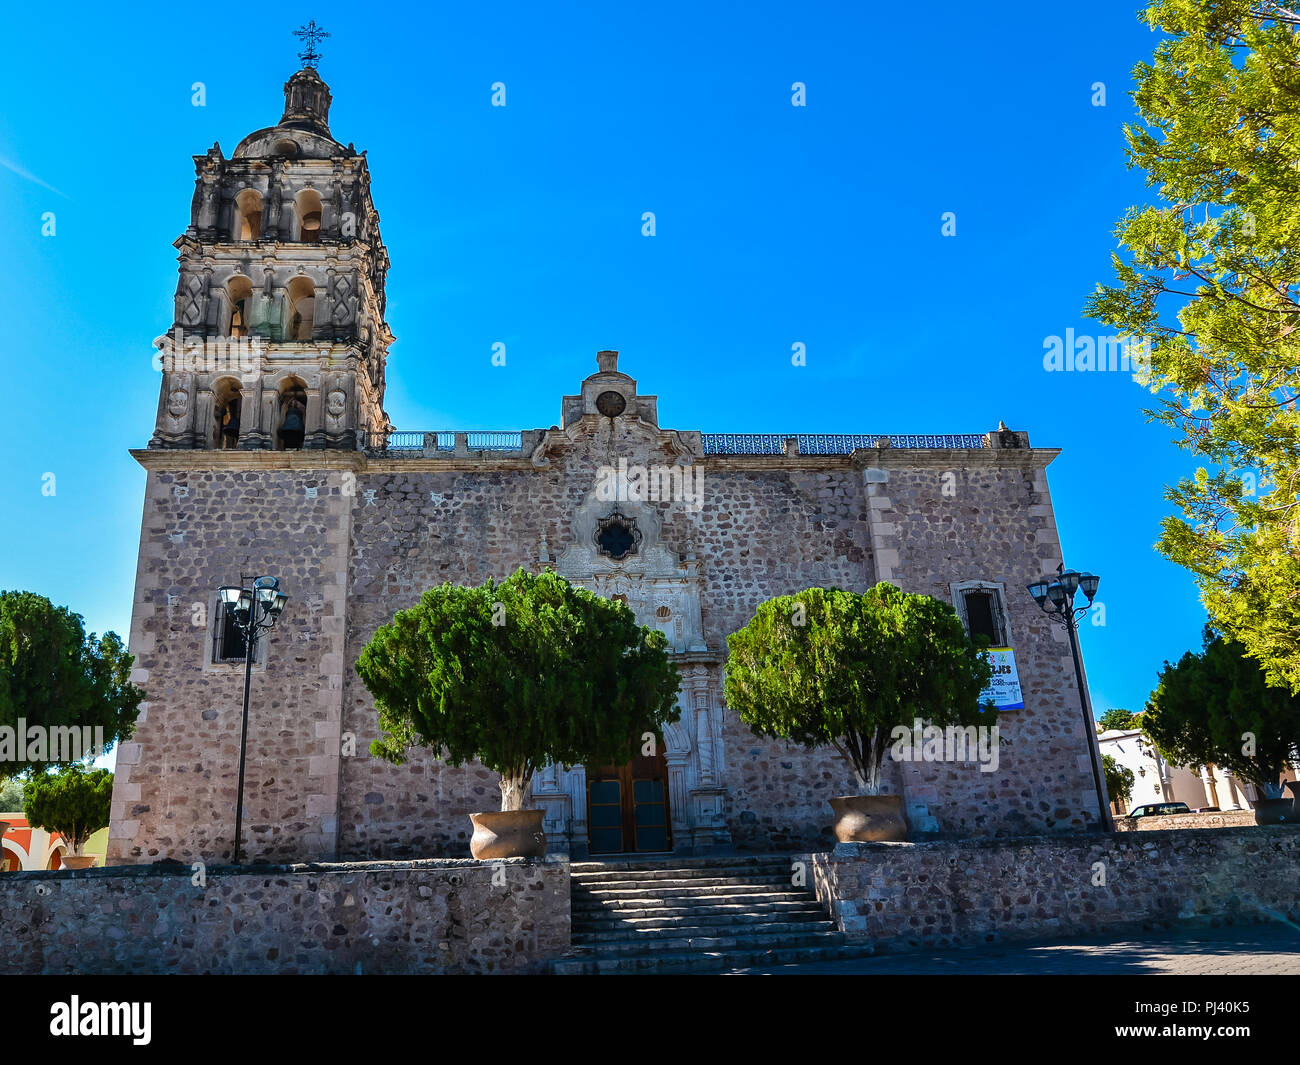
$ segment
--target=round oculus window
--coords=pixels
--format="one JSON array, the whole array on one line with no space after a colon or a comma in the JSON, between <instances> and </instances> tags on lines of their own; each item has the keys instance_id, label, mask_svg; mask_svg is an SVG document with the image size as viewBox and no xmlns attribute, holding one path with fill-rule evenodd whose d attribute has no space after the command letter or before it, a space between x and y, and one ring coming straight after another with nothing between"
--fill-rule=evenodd
<instances>
[{"instance_id":1,"label":"round oculus window","mask_svg":"<svg viewBox=\"0 0 1300 1065\"><path fill-rule=\"evenodd\" d=\"M596 400L596 408L601 415L611 418L618 417L626 410L626 400L621 393L612 390L601 393Z\"/></svg>"}]
</instances>

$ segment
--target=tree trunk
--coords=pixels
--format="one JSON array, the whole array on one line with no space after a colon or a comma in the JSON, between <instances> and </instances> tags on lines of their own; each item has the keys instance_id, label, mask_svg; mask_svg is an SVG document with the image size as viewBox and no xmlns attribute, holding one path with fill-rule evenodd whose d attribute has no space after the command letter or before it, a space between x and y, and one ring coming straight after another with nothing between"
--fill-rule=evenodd
<instances>
[{"instance_id":1,"label":"tree trunk","mask_svg":"<svg viewBox=\"0 0 1300 1065\"><path fill-rule=\"evenodd\" d=\"M500 779L501 799L501 812L523 810L528 795L530 779L530 774L519 773L511 775L503 774Z\"/></svg>"},{"instance_id":2,"label":"tree trunk","mask_svg":"<svg viewBox=\"0 0 1300 1065\"><path fill-rule=\"evenodd\" d=\"M875 796L879 793L880 783L880 763L874 756L874 751L869 749L866 756L866 765L857 771L859 786L863 788L863 795ZM865 774L861 770L865 768Z\"/></svg>"}]
</instances>

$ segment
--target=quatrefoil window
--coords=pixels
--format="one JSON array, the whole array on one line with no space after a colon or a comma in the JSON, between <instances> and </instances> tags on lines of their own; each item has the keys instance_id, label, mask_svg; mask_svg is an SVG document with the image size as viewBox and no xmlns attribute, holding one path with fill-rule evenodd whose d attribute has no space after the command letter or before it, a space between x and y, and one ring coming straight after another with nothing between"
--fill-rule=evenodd
<instances>
[{"instance_id":1,"label":"quatrefoil window","mask_svg":"<svg viewBox=\"0 0 1300 1065\"><path fill-rule=\"evenodd\" d=\"M608 517L598 519L595 540L600 553L616 561L620 561L629 556L636 554L642 539L642 535L634 520L614 510Z\"/></svg>"}]
</instances>

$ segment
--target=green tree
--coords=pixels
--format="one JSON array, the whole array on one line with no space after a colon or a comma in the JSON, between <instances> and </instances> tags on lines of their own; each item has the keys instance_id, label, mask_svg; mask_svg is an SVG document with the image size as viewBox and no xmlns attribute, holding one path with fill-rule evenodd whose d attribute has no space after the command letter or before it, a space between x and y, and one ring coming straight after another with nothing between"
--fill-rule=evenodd
<instances>
[{"instance_id":1,"label":"green tree","mask_svg":"<svg viewBox=\"0 0 1300 1065\"><path fill-rule=\"evenodd\" d=\"M782 738L809 747L832 746L848 761L868 795L879 792L879 770L891 730L897 726L911 728L917 717L939 726L993 724L997 715L991 704L983 707L979 697L993 676L987 655L971 642L952 607L928 596L908 594L883 581L863 595L836 589L815 588L763 602L747 626L728 637L729 650L724 693L728 705L758 735Z\"/></svg>"},{"instance_id":2,"label":"green tree","mask_svg":"<svg viewBox=\"0 0 1300 1065\"><path fill-rule=\"evenodd\" d=\"M1102 731L1121 730L1128 730L1140 727L1136 722L1139 715L1120 708L1112 708L1103 713L1098 723Z\"/></svg>"},{"instance_id":3,"label":"green tree","mask_svg":"<svg viewBox=\"0 0 1300 1065\"><path fill-rule=\"evenodd\" d=\"M1203 652L1185 654L1176 665L1165 664L1142 720L1143 727L1167 762L1179 766L1220 765L1255 785L1269 798L1283 797L1280 775L1288 761L1296 759L1300 734L1300 698L1283 688L1270 685L1257 660L1246 655L1244 646L1224 639L1207 627Z\"/></svg>"},{"instance_id":4,"label":"green tree","mask_svg":"<svg viewBox=\"0 0 1300 1065\"><path fill-rule=\"evenodd\" d=\"M74 763L58 771L37 773L25 783L23 809L29 824L63 836L71 846L74 854L79 856L89 837L109 824L113 774L106 769L90 770Z\"/></svg>"},{"instance_id":5,"label":"green tree","mask_svg":"<svg viewBox=\"0 0 1300 1065\"><path fill-rule=\"evenodd\" d=\"M1145 12L1146 23L1167 35L1156 47L1152 62L1137 65L1135 98L1141 122L1126 127L1129 165L1145 170L1148 185L1159 187L1159 202L1129 211L1116 230L1123 254L1113 256L1117 284L1097 287L1086 312L1128 336L1149 340L1149 366L1141 376L1159 399L1150 417L1177 430L1179 446L1207 463L1166 492L1183 514L1165 518L1158 548L1193 574L1213 624L1264 665L1271 680L1300 692L1300 415L1295 406L1300 382L1300 182L1300 21L1291 8L1269 0L1152 0Z\"/></svg>"},{"instance_id":6,"label":"green tree","mask_svg":"<svg viewBox=\"0 0 1300 1065\"><path fill-rule=\"evenodd\" d=\"M521 569L504 581L475 588L446 585L427 591L417 606L398 613L390 624L380 627L361 653L355 668L374 697L385 736L371 744L371 753L400 765L413 745L434 748L453 767L475 759L501 775L502 810L522 809L533 773L549 763L625 762L645 743L646 732L660 739L663 725L680 717L675 701L681 682L662 633L638 624L627 606L574 586L552 572L533 575Z\"/></svg>"},{"instance_id":7,"label":"green tree","mask_svg":"<svg viewBox=\"0 0 1300 1065\"><path fill-rule=\"evenodd\" d=\"M1103 757L1103 766L1107 793L1111 799L1127 803L1131 797L1135 781L1135 776L1132 770L1118 763L1113 756L1106 753Z\"/></svg>"},{"instance_id":8,"label":"green tree","mask_svg":"<svg viewBox=\"0 0 1300 1065\"><path fill-rule=\"evenodd\" d=\"M81 616L51 604L48 599L28 592L0 591L0 727L7 730L13 739L21 721L28 730L34 725L52 737L57 729L102 727L105 750L132 734L144 692L129 680L134 660L113 631L98 637L84 633ZM29 770L39 773L49 766L68 764L69 759L40 758L17 761L17 745L0 740L0 780ZM55 754L46 743L46 756Z\"/></svg>"},{"instance_id":9,"label":"green tree","mask_svg":"<svg viewBox=\"0 0 1300 1065\"><path fill-rule=\"evenodd\" d=\"M18 779L9 778L0 781L0 812L15 812L22 809L23 798L23 785Z\"/></svg>"}]
</instances>

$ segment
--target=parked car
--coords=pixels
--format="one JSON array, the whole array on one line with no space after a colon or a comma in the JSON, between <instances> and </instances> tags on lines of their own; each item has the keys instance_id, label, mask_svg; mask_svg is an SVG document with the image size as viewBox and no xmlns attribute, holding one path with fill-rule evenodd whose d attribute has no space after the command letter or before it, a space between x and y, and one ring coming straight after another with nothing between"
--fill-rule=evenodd
<instances>
[{"instance_id":1,"label":"parked car","mask_svg":"<svg viewBox=\"0 0 1300 1065\"><path fill-rule=\"evenodd\" d=\"M1141 817L1160 816L1191 813L1189 806L1183 801L1144 804L1134 808L1127 816L1131 819Z\"/></svg>"},{"instance_id":2,"label":"parked car","mask_svg":"<svg viewBox=\"0 0 1300 1065\"><path fill-rule=\"evenodd\" d=\"M1193 812L1199 813L1222 812L1219 806L1208 806L1200 808Z\"/></svg>"}]
</instances>

